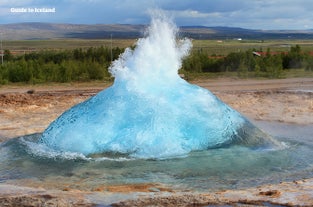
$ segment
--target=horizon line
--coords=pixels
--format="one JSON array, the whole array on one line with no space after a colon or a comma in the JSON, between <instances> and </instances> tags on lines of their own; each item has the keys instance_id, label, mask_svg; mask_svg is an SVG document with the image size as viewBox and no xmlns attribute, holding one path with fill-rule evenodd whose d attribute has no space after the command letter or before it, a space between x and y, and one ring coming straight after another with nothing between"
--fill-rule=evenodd
<instances>
[{"instance_id":1,"label":"horizon line","mask_svg":"<svg viewBox=\"0 0 313 207\"><path fill-rule=\"evenodd\" d=\"M24 22L6 23L0 23L0 26L10 25L25 24L45 24L64 25L88 25L92 26L103 25L121 25L140 26L147 26L150 24L136 24L116 23L109 23L111 24L103 23L70 23L50 22L43 22L32 21L28 22ZM219 25L215 26L195 25L177 25L178 28L188 27L211 28L233 28L246 30L263 31L312 31L313 29L313 28L301 29L257 29L240 27L224 26Z\"/></svg>"}]
</instances>

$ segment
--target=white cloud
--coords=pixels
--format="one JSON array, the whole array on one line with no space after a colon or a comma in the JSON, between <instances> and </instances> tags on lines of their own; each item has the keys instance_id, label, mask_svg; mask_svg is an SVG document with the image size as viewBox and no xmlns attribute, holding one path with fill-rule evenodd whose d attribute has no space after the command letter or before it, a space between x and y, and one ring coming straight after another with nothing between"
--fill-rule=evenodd
<instances>
[{"instance_id":1,"label":"white cloud","mask_svg":"<svg viewBox=\"0 0 313 207\"><path fill-rule=\"evenodd\" d=\"M313 5L311 0L274 0L209 0L147 0L48 0L0 0L0 24L13 22L36 21L75 23L103 23L107 24L112 23L145 24L149 22L149 16L146 11L150 9L158 8L163 9L174 15L175 22L180 25L228 26L259 29L294 29L313 28L313 17L312 15ZM11 14L8 10L12 7L38 7L40 6L45 7L54 6L57 11L55 15L46 16L44 18L33 15L21 15Z\"/></svg>"},{"instance_id":2,"label":"white cloud","mask_svg":"<svg viewBox=\"0 0 313 207\"><path fill-rule=\"evenodd\" d=\"M185 10L183 11L172 11L176 17L185 18L205 18L211 15L208 13L202 13L198 11L194 10Z\"/></svg>"},{"instance_id":3,"label":"white cloud","mask_svg":"<svg viewBox=\"0 0 313 207\"><path fill-rule=\"evenodd\" d=\"M0 7L18 7L23 6L30 5L35 1L33 0L22 0L24 1L18 0L1 0L0 3Z\"/></svg>"}]
</instances>

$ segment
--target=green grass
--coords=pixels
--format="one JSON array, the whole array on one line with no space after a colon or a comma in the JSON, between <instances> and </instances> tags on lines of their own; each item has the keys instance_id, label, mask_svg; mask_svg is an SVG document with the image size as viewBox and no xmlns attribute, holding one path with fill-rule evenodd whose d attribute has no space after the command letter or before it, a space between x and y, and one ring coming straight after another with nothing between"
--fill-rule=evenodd
<instances>
[{"instance_id":1,"label":"green grass","mask_svg":"<svg viewBox=\"0 0 313 207\"><path fill-rule=\"evenodd\" d=\"M302 77L313 78L313 71L309 71L302 69L291 69L289 70L284 70L284 78L293 78Z\"/></svg>"},{"instance_id":2,"label":"green grass","mask_svg":"<svg viewBox=\"0 0 313 207\"><path fill-rule=\"evenodd\" d=\"M266 73L262 74L259 76L255 76L255 72L248 72L246 76L247 77L240 77L238 76L238 72L219 72L217 73L207 72L205 73L185 73L187 80L192 81L221 78L250 79L269 79L266 75ZM313 78L313 71L307 71L303 69L291 69L289 70L283 70L282 74L280 78L284 79L287 78L302 78L304 77L309 78Z\"/></svg>"},{"instance_id":3,"label":"green grass","mask_svg":"<svg viewBox=\"0 0 313 207\"><path fill-rule=\"evenodd\" d=\"M111 39L97 39L93 40L87 39L54 39L50 40L31 40L9 41L3 41L3 49L9 49L10 51L17 50L22 50L21 52L23 51L28 52L32 50L63 50L79 48L83 48L98 47L102 46L107 47L111 47L111 43L112 43L112 47L126 48L127 47L131 46L135 43L135 39L114 39L111 41Z\"/></svg>"},{"instance_id":4,"label":"green grass","mask_svg":"<svg viewBox=\"0 0 313 207\"><path fill-rule=\"evenodd\" d=\"M239 77L237 76L237 72L223 72L215 73L207 72L205 73L189 73L185 74L185 76L188 81L193 81L209 79L214 79L224 77L235 78Z\"/></svg>"},{"instance_id":5,"label":"green grass","mask_svg":"<svg viewBox=\"0 0 313 207\"><path fill-rule=\"evenodd\" d=\"M213 40L192 40L194 51L200 50L204 50L209 52L209 54L226 55L232 52L245 51L249 49L253 49L266 51L268 47L273 51L289 51L291 46L300 45L302 51L313 51L313 40L266 40L262 41L258 40L244 40L240 41L236 40L225 40L221 41ZM31 40L9 41L3 41L3 49L16 50L22 50L19 52L27 52L31 50L62 50L80 48L98 47L102 46L107 47L111 47L111 43L113 47L125 48L134 45L136 41L135 39L114 39L111 41L111 39L52 39L50 40Z\"/></svg>"},{"instance_id":6,"label":"green grass","mask_svg":"<svg viewBox=\"0 0 313 207\"><path fill-rule=\"evenodd\" d=\"M262 41L258 40L244 40L240 41L236 40L225 40L221 41L215 40L193 40L193 50L198 51L196 50L201 50L208 51L209 54L223 55L227 55L231 52L245 51L249 49L253 49L266 51L268 47L272 51L276 51L285 52L289 51L291 46L299 45L303 51L313 51L313 40L266 40Z\"/></svg>"}]
</instances>

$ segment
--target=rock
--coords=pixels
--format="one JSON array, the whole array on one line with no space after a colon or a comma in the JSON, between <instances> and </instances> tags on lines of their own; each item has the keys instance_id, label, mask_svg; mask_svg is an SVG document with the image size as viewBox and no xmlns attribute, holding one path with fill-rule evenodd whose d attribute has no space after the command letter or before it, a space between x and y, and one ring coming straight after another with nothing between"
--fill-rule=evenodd
<instances>
[{"instance_id":1,"label":"rock","mask_svg":"<svg viewBox=\"0 0 313 207\"><path fill-rule=\"evenodd\" d=\"M267 196L276 197L280 196L281 193L277 190L271 190L267 191L263 191L259 192L259 195L263 195Z\"/></svg>"},{"instance_id":2,"label":"rock","mask_svg":"<svg viewBox=\"0 0 313 207\"><path fill-rule=\"evenodd\" d=\"M42 207L40 206L49 207L56 207L54 206L63 207L83 207L81 206L87 207L96 206L92 203L85 199L83 194L73 193L67 193L60 191L48 191L44 189L40 188L36 188L22 187L4 184L0 184L0 206L7 207Z\"/></svg>"}]
</instances>

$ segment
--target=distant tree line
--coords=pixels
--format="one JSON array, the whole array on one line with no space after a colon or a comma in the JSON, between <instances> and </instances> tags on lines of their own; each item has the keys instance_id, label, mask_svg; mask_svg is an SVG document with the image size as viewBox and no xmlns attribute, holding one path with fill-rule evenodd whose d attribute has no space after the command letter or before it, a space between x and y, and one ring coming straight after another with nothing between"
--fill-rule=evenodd
<instances>
[{"instance_id":1,"label":"distant tree line","mask_svg":"<svg viewBox=\"0 0 313 207\"><path fill-rule=\"evenodd\" d=\"M33 52L18 56L13 56L9 50L4 50L4 63L0 68L0 84L21 82L34 84L38 83L53 82L61 82L84 81L112 79L111 75L108 70L111 61L116 59L124 50L117 47L112 49L106 47L92 48L85 49L78 48L78 49L58 51L43 51ZM209 72L213 73L224 72L237 72L238 76L243 78L252 76L257 77L280 78L284 70L298 68L305 68L306 70L313 71L313 54L302 51L299 45L291 47L290 52L282 53L273 53L268 49L260 55L256 54L254 49L241 52L233 52L224 57L214 55L210 55L207 51L197 50L193 51L183 62L182 69L182 73L204 73Z\"/></svg>"},{"instance_id":2,"label":"distant tree line","mask_svg":"<svg viewBox=\"0 0 313 207\"><path fill-rule=\"evenodd\" d=\"M194 51L192 53L189 57L184 60L182 70L186 72L194 73L211 72L215 73L220 72L237 72L239 77L246 77L251 74L255 77L280 78L284 70L288 69L305 68L306 70L313 71L313 54L309 52L302 52L300 45L295 46L291 47L289 52L283 53L276 52L276 53L272 52L268 49L264 52L257 53L255 49L251 49L246 51L240 52L233 52L224 57L219 56L215 55L210 55L208 52L200 50Z\"/></svg>"},{"instance_id":3,"label":"distant tree line","mask_svg":"<svg viewBox=\"0 0 313 207\"><path fill-rule=\"evenodd\" d=\"M80 48L71 50L55 51L45 51L33 52L18 56L13 56L9 50L4 50L4 63L0 68L0 84L20 82L29 83L60 82L82 81L99 80L109 79L112 77L108 71L108 68L112 60L116 59L124 50L117 47L112 49L106 47L92 48L92 47L84 50Z\"/></svg>"}]
</instances>

